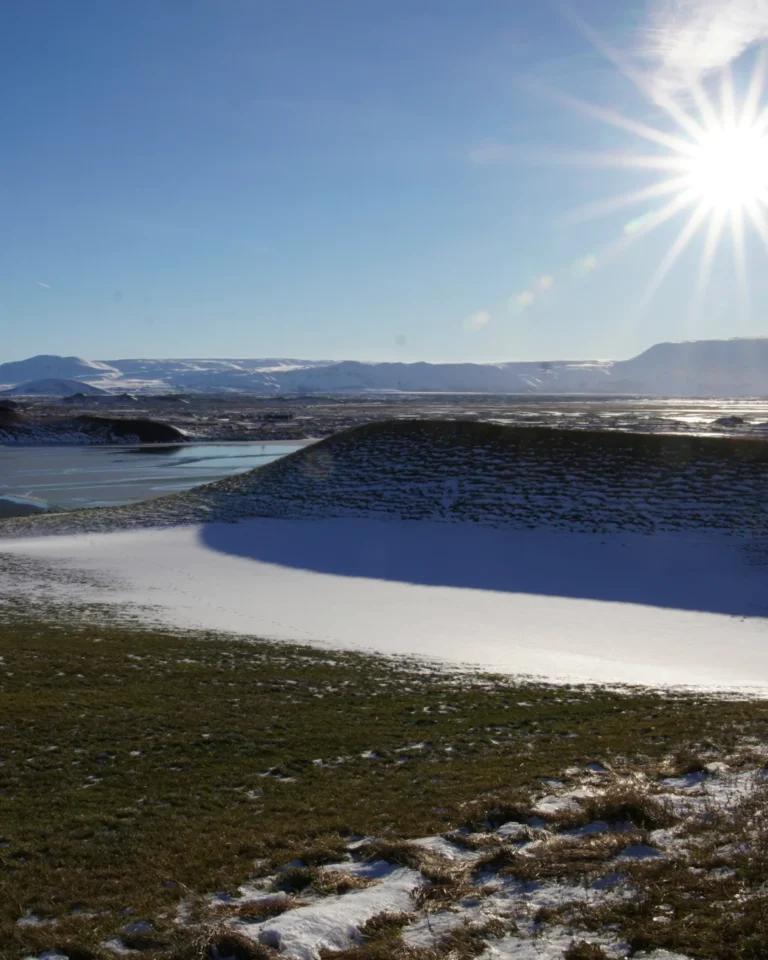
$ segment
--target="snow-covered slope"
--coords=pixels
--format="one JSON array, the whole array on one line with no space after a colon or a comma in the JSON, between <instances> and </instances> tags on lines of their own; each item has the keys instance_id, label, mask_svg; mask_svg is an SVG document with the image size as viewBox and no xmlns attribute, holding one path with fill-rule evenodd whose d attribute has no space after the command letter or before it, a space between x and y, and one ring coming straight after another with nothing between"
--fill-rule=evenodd
<instances>
[{"instance_id":1,"label":"snow-covered slope","mask_svg":"<svg viewBox=\"0 0 768 960\"><path fill-rule=\"evenodd\" d=\"M754 338L657 344L633 359L616 363L612 366L611 377L616 383L623 381L632 389L636 384L646 393L697 396L752 396L768 394L768 338Z\"/></svg>"},{"instance_id":2,"label":"snow-covered slope","mask_svg":"<svg viewBox=\"0 0 768 960\"><path fill-rule=\"evenodd\" d=\"M70 396L76 393L82 393L88 395L104 395L108 392L101 388L86 382L72 379L54 378L45 378L20 383L5 391L5 395L28 396L46 396L63 397Z\"/></svg>"},{"instance_id":3,"label":"snow-covered slope","mask_svg":"<svg viewBox=\"0 0 768 960\"><path fill-rule=\"evenodd\" d=\"M0 384L12 386L23 382L44 379L71 379L89 382L119 375L118 371L104 363L86 360L74 356L66 357L51 355L38 355L25 360L0 363Z\"/></svg>"},{"instance_id":4,"label":"snow-covered slope","mask_svg":"<svg viewBox=\"0 0 768 960\"><path fill-rule=\"evenodd\" d=\"M77 358L41 357L0 365L0 384L12 385L41 376L73 377L119 392L233 391L257 394L288 394L386 391L539 394L581 393L586 394L627 394L704 397L709 396L768 396L768 338L662 343L627 361L554 361L494 363L368 363L357 361L311 361L288 358L237 359L130 359L93 362Z\"/></svg>"},{"instance_id":5,"label":"snow-covered slope","mask_svg":"<svg viewBox=\"0 0 768 960\"><path fill-rule=\"evenodd\" d=\"M234 391L254 393L276 393L282 390L279 379L282 374L297 369L310 369L317 366L330 366L329 361L309 361L284 358L236 359L130 359L109 361L108 365L119 372L119 379L113 382L112 387L137 392L198 391L203 392Z\"/></svg>"},{"instance_id":6,"label":"snow-covered slope","mask_svg":"<svg viewBox=\"0 0 768 960\"><path fill-rule=\"evenodd\" d=\"M492 364L369 363L357 361L310 361L290 359L258 359L250 360L113 360L109 364L120 371L120 377L111 381L111 387L134 391L147 390L236 391L261 394L288 394L385 391L420 392L518 393L539 392L591 392L608 390L611 364L607 362L498 363Z\"/></svg>"}]
</instances>

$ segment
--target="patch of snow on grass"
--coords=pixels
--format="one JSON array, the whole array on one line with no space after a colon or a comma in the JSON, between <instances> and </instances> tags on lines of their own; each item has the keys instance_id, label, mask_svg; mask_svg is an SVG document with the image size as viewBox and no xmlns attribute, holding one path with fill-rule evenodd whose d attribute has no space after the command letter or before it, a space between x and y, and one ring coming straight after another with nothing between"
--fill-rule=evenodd
<instances>
[{"instance_id":1,"label":"patch of snow on grass","mask_svg":"<svg viewBox=\"0 0 768 960\"><path fill-rule=\"evenodd\" d=\"M409 911L413 905L411 895L424 881L419 871L389 865L389 869L380 871L380 883L374 887L320 900L307 906L297 908L272 919L256 924L249 924L237 921L231 925L241 933L255 941L279 950L286 956L298 960L319 960L321 950L337 950L348 949L356 943L359 930L368 920L383 912L399 913Z\"/></svg>"}]
</instances>

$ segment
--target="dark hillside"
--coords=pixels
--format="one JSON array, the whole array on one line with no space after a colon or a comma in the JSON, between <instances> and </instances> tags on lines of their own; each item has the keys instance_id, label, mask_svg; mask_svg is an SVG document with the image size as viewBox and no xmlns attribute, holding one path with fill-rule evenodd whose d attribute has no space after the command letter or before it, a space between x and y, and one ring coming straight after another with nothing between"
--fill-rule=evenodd
<instances>
[{"instance_id":1,"label":"dark hillside","mask_svg":"<svg viewBox=\"0 0 768 960\"><path fill-rule=\"evenodd\" d=\"M329 518L354 516L475 523L499 527L569 529L580 531L631 530L645 532L684 530L766 533L768 529L768 443L757 439L695 437L556 430L449 421L392 421L367 425L341 433L257 470L186 492L123 508L100 509L3 525L3 533L112 529L122 527L223 521L251 517Z\"/></svg>"}]
</instances>

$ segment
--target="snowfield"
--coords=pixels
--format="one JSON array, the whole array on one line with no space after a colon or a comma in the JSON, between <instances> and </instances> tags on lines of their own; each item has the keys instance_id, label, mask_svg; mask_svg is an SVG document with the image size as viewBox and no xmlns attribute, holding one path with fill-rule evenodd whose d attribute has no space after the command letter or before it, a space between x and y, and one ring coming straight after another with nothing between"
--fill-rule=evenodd
<instances>
[{"instance_id":1,"label":"snowfield","mask_svg":"<svg viewBox=\"0 0 768 960\"><path fill-rule=\"evenodd\" d=\"M54 570L44 575L46 597L56 595L56 571L65 579L57 589L61 601L110 603L175 626L436 659L503 672L561 681L678 686L768 694L768 599L762 553L745 548L755 542L708 532L648 536L634 533L602 534L486 529L467 524L362 519L284 520L263 518L239 522L0 541L0 559L38 562ZM31 576L22 581L0 574L0 599L27 590L32 601L42 585Z\"/></svg>"}]
</instances>

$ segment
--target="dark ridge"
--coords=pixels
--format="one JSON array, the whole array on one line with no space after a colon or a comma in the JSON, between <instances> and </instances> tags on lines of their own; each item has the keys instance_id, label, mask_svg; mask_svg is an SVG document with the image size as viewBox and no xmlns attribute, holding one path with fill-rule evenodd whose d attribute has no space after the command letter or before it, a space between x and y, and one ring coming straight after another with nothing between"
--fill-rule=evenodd
<instances>
[{"instance_id":1,"label":"dark ridge","mask_svg":"<svg viewBox=\"0 0 768 960\"><path fill-rule=\"evenodd\" d=\"M184 433L171 425L146 418L126 419L84 415L73 419L72 423L86 432L102 432L118 438L145 443L186 442L186 437Z\"/></svg>"},{"instance_id":2,"label":"dark ridge","mask_svg":"<svg viewBox=\"0 0 768 960\"><path fill-rule=\"evenodd\" d=\"M166 423L146 418L126 419L85 414L77 417L34 421L26 418L17 411L0 408L0 438L22 443L29 442L37 444L41 442L54 443L96 443L100 444L121 443L129 444L188 443L188 438L182 431Z\"/></svg>"},{"instance_id":3,"label":"dark ridge","mask_svg":"<svg viewBox=\"0 0 768 960\"><path fill-rule=\"evenodd\" d=\"M4 404L0 404L0 427L8 426L22 423L24 418L18 409L5 406Z\"/></svg>"},{"instance_id":4,"label":"dark ridge","mask_svg":"<svg viewBox=\"0 0 768 960\"><path fill-rule=\"evenodd\" d=\"M768 517L768 444L764 440L557 430L454 421L400 421L370 424L341 433L255 472L219 482L216 495L240 494L248 516L389 516L402 519L431 519L524 527L544 526L584 530L632 529L646 532L683 529L765 530Z\"/></svg>"}]
</instances>

